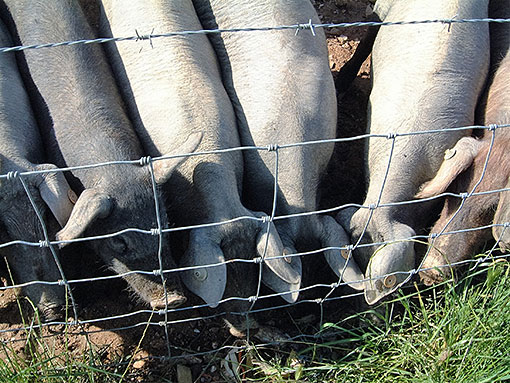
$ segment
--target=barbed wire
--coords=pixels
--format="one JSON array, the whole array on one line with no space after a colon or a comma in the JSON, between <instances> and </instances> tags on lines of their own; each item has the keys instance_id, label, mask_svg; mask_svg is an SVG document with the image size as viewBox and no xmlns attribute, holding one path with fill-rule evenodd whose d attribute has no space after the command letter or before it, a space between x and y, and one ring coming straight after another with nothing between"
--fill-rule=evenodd
<instances>
[{"instance_id":1,"label":"barbed wire","mask_svg":"<svg viewBox=\"0 0 510 383\"><path fill-rule=\"evenodd\" d=\"M336 23L312 23L310 18L308 22L288 25L238 28L220 29L207 29L195 30L175 31L157 34L152 33L143 35L137 33L131 36L88 39L84 39L69 41L5 47L0 48L0 53L14 52L35 49L52 48L66 46L94 44L102 44L110 42L133 41L154 40L154 39L187 35L233 33L293 30L297 32L303 30L308 30L315 35L315 29L322 28L379 27L412 25L433 24L443 24L450 25L455 24L478 23L510 23L510 19L502 18L467 18L463 19L449 18L443 19L436 19L420 20L385 22L370 21L358 22Z\"/></svg>"}]
</instances>

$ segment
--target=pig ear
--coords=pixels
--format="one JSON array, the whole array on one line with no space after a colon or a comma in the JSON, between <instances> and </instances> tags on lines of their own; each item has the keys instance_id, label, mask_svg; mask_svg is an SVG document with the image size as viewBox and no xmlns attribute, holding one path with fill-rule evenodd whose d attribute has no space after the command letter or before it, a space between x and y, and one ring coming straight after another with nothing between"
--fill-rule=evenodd
<instances>
[{"instance_id":1,"label":"pig ear","mask_svg":"<svg viewBox=\"0 0 510 383\"><path fill-rule=\"evenodd\" d=\"M59 223L61 227L65 226L72 212L74 204L77 200L77 196L70 187L63 173L61 172L54 172L50 173L44 173L40 175L40 181L38 184L39 191L42 198L48 206ZM56 166L49 164L37 165L37 170L47 170L56 169Z\"/></svg>"},{"instance_id":2,"label":"pig ear","mask_svg":"<svg viewBox=\"0 0 510 383\"><path fill-rule=\"evenodd\" d=\"M170 159L156 161L153 166L156 183L160 185L164 184L170 177L177 166L187 159L187 157L178 157ZM203 136L203 132L198 132L190 135L185 142L174 151L170 153L165 153L165 155L184 154L191 153L195 151L199 145L201 141Z\"/></svg>"},{"instance_id":3,"label":"pig ear","mask_svg":"<svg viewBox=\"0 0 510 383\"><path fill-rule=\"evenodd\" d=\"M188 248L181 260L181 267L202 266L204 267L183 271L181 278L186 287L193 293L201 298L212 308L217 307L223 296L226 287L227 275L227 270L223 253L219 245L210 239L208 235L207 229L195 229L190 232Z\"/></svg>"},{"instance_id":4,"label":"pig ear","mask_svg":"<svg viewBox=\"0 0 510 383\"><path fill-rule=\"evenodd\" d=\"M110 197L93 189L85 189L78 199L74 208L64 228L57 233L56 238L60 241L68 241L80 237L91 223L97 219L107 217L111 212L113 205ZM62 247L66 245L65 242L59 246Z\"/></svg>"},{"instance_id":5,"label":"pig ear","mask_svg":"<svg viewBox=\"0 0 510 383\"><path fill-rule=\"evenodd\" d=\"M500 199L496 211L494 219L494 224L503 224L510 221L510 191L501 192ZM510 227L494 226L492 229L493 236L495 240L500 242L500 247L506 251L510 251ZM510 179L505 187L510 189Z\"/></svg>"},{"instance_id":6,"label":"pig ear","mask_svg":"<svg viewBox=\"0 0 510 383\"><path fill-rule=\"evenodd\" d=\"M458 141L454 148L448 149L445 153L444 160L434 178L422 185L421 189L416 196L418 198L428 198L443 193L457 176L469 167L480 150L481 144L479 140L472 137L464 137Z\"/></svg>"},{"instance_id":7,"label":"pig ear","mask_svg":"<svg viewBox=\"0 0 510 383\"><path fill-rule=\"evenodd\" d=\"M364 276L352 256L352 252L346 250L330 249L324 251L324 255L329 265L334 272L339 277L351 287L357 290L364 290ZM349 237L343 227L338 224L333 217L324 215L318 217L319 221L322 225L321 240L321 245L323 248L336 247L342 247L350 243Z\"/></svg>"},{"instance_id":8,"label":"pig ear","mask_svg":"<svg viewBox=\"0 0 510 383\"><path fill-rule=\"evenodd\" d=\"M262 281L273 290L278 293L282 293L299 289L301 282L302 267L300 258L296 256L286 256L297 252L292 248L288 247L284 247L279 235L272 221L269 225L269 230L267 230L267 223L262 223L260 232L257 238L257 254L262 257L265 250L265 259L263 268ZM291 303L295 302L299 294L298 290L287 294L282 295L282 298Z\"/></svg>"}]
</instances>

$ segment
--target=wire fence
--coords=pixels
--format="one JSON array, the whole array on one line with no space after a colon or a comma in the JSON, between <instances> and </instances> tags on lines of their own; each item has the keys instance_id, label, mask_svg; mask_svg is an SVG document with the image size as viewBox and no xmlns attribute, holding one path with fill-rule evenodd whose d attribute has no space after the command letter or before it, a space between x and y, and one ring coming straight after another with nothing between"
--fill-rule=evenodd
<instances>
[{"instance_id":1,"label":"wire fence","mask_svg":"<svg viewBox=\"0 0 510 383\"><path fill-rule=\"evenodd\" d=\"M60 280L36 280L0 287L0 292L39 285L60 286L66 289L69 300L70 318L44 323L33 322L28 325L0 328L1 343L26 342L26 337L9 338L10 334L28 333L46 327L65 326L68 334L86 335L106 331L119 331L140 327L156 327L164 329L168 354L163 358L178 358L183 350L173 346L168 330L172 325L221 318L228 314L247 318L251 315L269 310L277 310L304 304L317 304L323 313L323 304L362 296L364 292L353 292L333 297L334 292L347 285L341 278L331 283L318 283L290 291L302 294L315 289L325 289L326 293L320 297L312 299L303 298L295 303L274 304L272 299L289 293L289 291L261 295L261 272L263 263L270 259L315 256L329 250L347 251L350 257L355 249L367 247L375 248L395 242L408 241L429 243L425 257L439 237L501 227L503 236L510 228L510 222L496 223L479 227L469 227L449 231L448 227L463 208L466 201L473 197L497 193L510 192L510 188L477 191L483 177L494 177L493 169L489 169L488 164L497 136L505 129L510 129L510 124L484 126L478 125L419 131L408 133L394 132L386 134L365 134L353 137L286 144L275 143L266 147L255 146L230 148L204 152L184 153L168 156L87 164L59 169L19 172L15 171L0 175L0 181L6 181L2 188L16 182L20 182L36 214L44 235L39 241L33 242L14 238L8 242L0 243L0 250L11 247L22 246L49 248L60 273ZM433 197L386 203L380 203L386 180L382 185L378 203L366 205L352 203L316 211L304 211L298 214L276 215L279 161L278 153L287 150L296 150L305 146L343 143L375 139L392 141L392 151L396 141L403 137L423 135L437 136L446 132L470 131L484 131L492 136L482 175L470 192L460 193L445 192ZM153 163L181 157L192 157L233 152L255 151L275 153L275 183L272 214L263 217L243 216L224 221L183 227L163 227L161 222L159 201L153 167ZM130 227L101 235L60 241L50 238L46 223L26 182L30 177L53 172L70 172L95 168L106 168L120 165L137 165L148 168L151 175L154 210L157 221L157 227ZM338 247L321 248L309 251L270 257L266 255L267 248L262 256L249 259L231 259L221 263L164 269L162 249L165 234L223 225L245 220L250 220L267 223L287 220L291 218L322 214L332 214L348 208L367 209L370 213L365 229L356 243ZM252 297L229 297L219 300L219 304L230 302L246 302L251 304L247 312L230 312L222 311L203 316L197 315L200 310L209 308L205 303L175 308L169 308L165 277L170 274L218 266L224 264L245 263L259 266L258 288ZM59 245L70 243L85 243L119 236L127 233L137 233L158 238L157 261L150 270L133 270L123 273L92 278L68 279L57 255ZM80 310L73 294L73 287L83 283L113 280L127 277L132 275L159 276L165 289L166 308L158 310L143 309L116 315L108 315L87 319L80 319ZM360 243L374 211L395 206L410 206L445 197L452 197L461 200L460 206L440 232L395 239L390 242ZM2 48L1 53L34 49L129 40L149 40L186 34L243 33L273 30L308 30L314 34L316 28L337 28L440 23L449 25L455 23L509 23L510 19L454 19L449 19L374 23L370 22L327 24L314 24L310 21L304 24L271 27L186 31L103 39L84 40ZM499 239L480 257L442 265L437 267L447 269L458 266L466 266L472 269L502 260L507 260L509 255L498 252ZM149 319L124 326L107 326L114 328L89 330L86 325L113 323L148 315ZM416 268L383 275L376 278L383 279L390 275L403 274L407 281L420 272L434 269L423 267L423 262ZM215 352L232 346L222 346L210 351L185 350L195 355ZM269 301L270 307L255 308L255 303ZM386 169L388 174L393 156L391 152ZM367 278L358 282L363 283L375 278ZM250 340L249 325L246 336ZM172 355L176 349L179 355ZM303 333L297 337L307 337Z\"/></svg>"}]
</instances>

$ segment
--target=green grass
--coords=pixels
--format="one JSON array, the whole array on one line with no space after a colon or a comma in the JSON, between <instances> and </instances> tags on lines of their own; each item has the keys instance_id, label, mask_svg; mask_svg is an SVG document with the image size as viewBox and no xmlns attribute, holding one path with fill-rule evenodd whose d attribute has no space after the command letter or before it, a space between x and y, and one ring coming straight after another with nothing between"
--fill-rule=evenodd
<instances>
[{"instance_id":1,"label":"green grass","mask_svg":"<svg viewBox=\"0 0 510 383\"><path fill-rule=\"evenodd\" d=\"M338 382L497 382L510 381L510 267L508 262L499 262L482 271L478 271L457 283L447 282L441 288L420 290L415 286L414 292L385 303L376 309L365 312L338 323L327 323L321 328L322 333L337 336L333 341L311 344L297 355L303 362L299 367L297 380L288 358L275 358L267 362L272 369L257 367L252 369L253 380L269 381ZM255 357L260 359L260 349Z\"/></svg>"},{"instance_id":2,"label":"green grass","mask_svg":"<svg viewBox=\"0 0 510 383\"><path fill-rule=\"evenodd\" d=\"M488 269L476 271L458 283L446 282L439 288L408 291L372 310L357 314L338 323L326 323L317 335L323 335L321 341L294 344L295 351L284 353L282 349L274 350L254 347L243 354L245 358L242 376L243 380L275 382L299 381L304 382L497 382L510 381L510 264L505 261L492 264ZM103 366L99 354L92 352L77 356L69 352L56 353L45 339L33 331L26 334L29 339L22 354L9 351L9 345L2 346L7 358L0 359L0 382L111 382L132 381L127 357L115 366Z\"/></svg>"}]
</instances>

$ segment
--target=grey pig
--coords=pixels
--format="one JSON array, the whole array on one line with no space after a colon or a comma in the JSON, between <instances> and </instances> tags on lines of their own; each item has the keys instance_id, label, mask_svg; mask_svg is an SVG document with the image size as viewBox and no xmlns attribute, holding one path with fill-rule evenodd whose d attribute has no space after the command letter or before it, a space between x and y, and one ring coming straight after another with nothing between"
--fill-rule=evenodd
<instances>
[{"instance_id":1,"label":"grey pig","mask_svg":"<svg viewBox=\"0 0 510 383\"><path fill-rule=\"evenodd\" d=\"M24 51L22 61L31 85L30 91L43 128L45 142L51 161L60 167L85 165L120 160L136 160L144 156L139 140L128 118L101 46L97 44L90 44ZM56 234L59 241L69 241L82 237L114 233L126 228L157 229L154 195L149 167L127 164L73 171L69 179L71 187L80 195L65 227ZM20 43L26 45L41 43L95 38L77 1L69 0L36 1L30 0L7 0L6 3ZM134 270L151 271L158 268L158 237L136 232L128 232L105 239L86 242L90 249L100 255L107 266L115 272L121 274ZM160 276L132 273L123 277L140 299L155 309L180 305L185 301L176 273L165 274L167 296ZM177 158L170 161L158 161L153 164L156 185L163 185L183 158ZM181 146L176 146L176 153L192 152L200 141L201 135L193 135ZM168 243L164 240L162 250L164 270L176 267L169 253ZM168 227L168 217L163 208L159 210L162 228Z\"/></svg>"}]
</instances>

